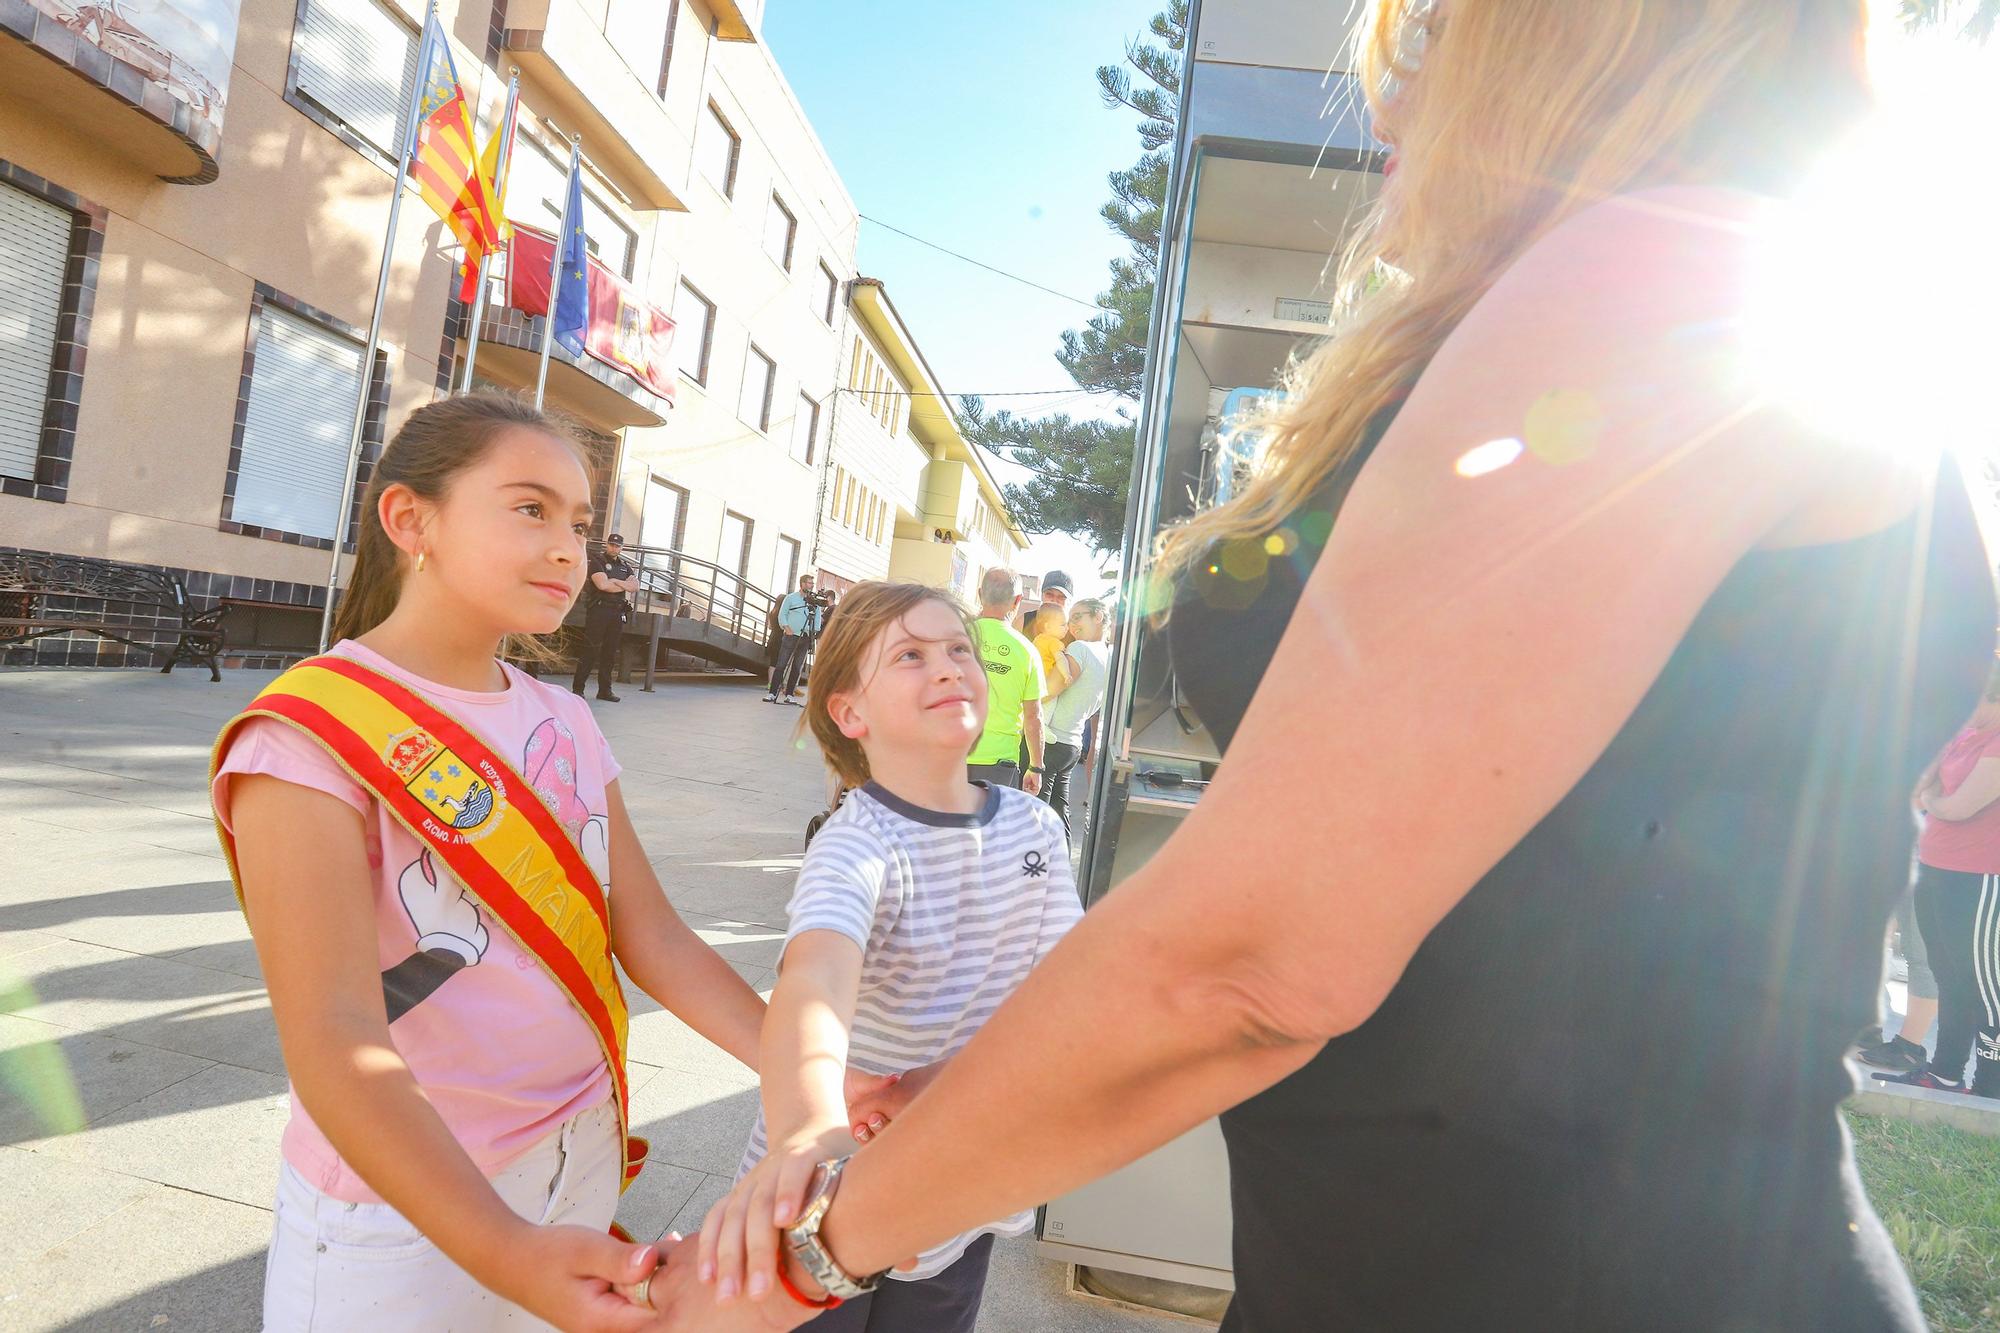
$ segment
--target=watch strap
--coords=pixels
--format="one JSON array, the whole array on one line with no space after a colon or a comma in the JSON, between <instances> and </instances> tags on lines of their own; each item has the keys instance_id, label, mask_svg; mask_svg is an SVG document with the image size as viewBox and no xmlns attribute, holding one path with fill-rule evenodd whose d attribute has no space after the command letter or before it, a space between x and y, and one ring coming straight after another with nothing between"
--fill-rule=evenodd
<instances>
[{"instance_id":1,"label":"watch strap","mask_svg":"<svg viewBox=\"0 0 2000 1333\"><path fill-rule=\"evenodd\" d=\"M821 1163L816 1172L809 1200L800 1218L783 1232L787 1249L812 1278L832 1297L848 1300L870 1293L879 1285L884 1272L857 1278L849 1274L832 1256L819 1236L820 1228L829 1209L848 1158L843 1157Z\"/></svg>"}]
</instances>

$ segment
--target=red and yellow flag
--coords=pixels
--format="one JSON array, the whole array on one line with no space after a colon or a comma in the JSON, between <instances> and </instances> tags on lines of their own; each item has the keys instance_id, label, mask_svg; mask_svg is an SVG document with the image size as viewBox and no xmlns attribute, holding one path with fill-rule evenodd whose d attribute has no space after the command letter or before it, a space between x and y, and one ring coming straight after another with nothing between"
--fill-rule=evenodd
<instances>
[{"instance_id":1,"label":"red and yellow flag","mask_svg":"<svg viewBox=\"0 0 2000 1333\"><path fill-rule=\"evenodd\" d=\"M409 174L418 185L420 193L465 248L460 300L470 301L475 293L478 275L486 255L500 246L503 236L500 208L477 148L470 105L458 80L448 41L433 17L426 32L415 138L409 164Z\"/></svg>"}]
</instances>

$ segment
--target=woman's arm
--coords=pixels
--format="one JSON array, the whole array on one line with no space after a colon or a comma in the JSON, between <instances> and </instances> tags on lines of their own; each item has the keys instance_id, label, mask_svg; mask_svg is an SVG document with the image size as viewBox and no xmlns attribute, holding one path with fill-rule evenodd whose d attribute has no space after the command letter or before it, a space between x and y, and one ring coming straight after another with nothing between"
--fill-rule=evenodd
<instances>
[{"instance_id":1,"label":"woman's arm","mask_svg":"<svg viewBox=\"0 0 2000 1333\"><path fill-rule=\"evenodd\" d=\"M1069 655L1067 648L1057 653L1053 678L1049 680L1046 694L1042 697L1045 703L1056 699L1080 679L1081 668Z\"/></svg>"},{"instance_id":2,"label":"woman's arm","mask_svg":"<svg viewBox=\"0 0 2000 1333\"><path fill-rule=\"evenodd\" d=\"M695 1031L754 1070L758 1068L758 1048L765 1007L761 998L672 908L631 825L618 782L608 785L612 896L611 928L614 954L634 983Z\"/></svg>"},{"instance_id":3,"label":"woman's arm","mask_svg":"<svg viewBox=\"0 0 2000 1333\"><path fill-rule=\"evenodd\" d=\"M1047 1199L1112 1170L1282 1078L1374 1012L1430 929L1568 792L1616 735L1713 589L1752 546L1805 524L1829 541L1893 522L1927 464L1819 443L1757 400L1734 341L1748 244L1725 229L1600 213L1538 247L1460 324L1359 479L1214 785L1165 849L1095 908L898 1122L854 1158L826 1224L827 1243L850 1272L871 1272L962 1229ZM1473 479L1457 474L1457 459L1485 441L1528 437L1516 463Z\"/></svg>"},{"instance_id":4,"label":"woman's arm","mask_svg":"<svg viewBox=\"0 0 2000 1333\"><path fill-rule=\"evenodd\" d=\"M2000 798L2000 757L1983 757L1975 765L1972 771L1954 791L1947 794L1930 785L1923 790L1923 807L1926 813L1947 821L1964 821L1975 817Z\"/></svg>"},{"instance_id":5,"label":"woman's arm","mask_svg":"<svg viewBox=\"0 0 2000 1333\"><path fill-rule=\"evenodd\" d=\"M652 1264L648 1252L577 1227L536 1227L502 1202L436 1112L392 1042L387 1021L361 815L338 798L270 776L231 776L229 809L248 915L291 1082L302 1104L345 1162L446 1254L489 1288L566 1327L633 1328L641 1326L609 1284L637 1281Z\"/></svg>"},{"instance_id":6,"label":"woman's arm","mask_svg":"<svg viewBox=\"0 0 2000 1333\"><path fill-rule=\"evenodd\" d=\"M1503 278L1448 339L1358 479L1215 782L1167 845L1093 909L911 1107L849 1164L822 1233L850 1274L874 1272L943 1239L1103 1176L1299 1068L1329 1039L1368 1020L1430 930L1584 775L1624 724L1711 593L1745 552L1769 540L1834 540L1885 526L1906 511L1926 462L1814 442L1761 401L1742 373L1748 219L1676 219L1684 193L1654 192L1638 204L1594 210L1551 235ZM1512 464L1469 478L1456 465L1478 445L1509 438L1527 445ZM671 1282L678 1316L690 1258L676 1251Z\"/></svg>"}]
</instances>

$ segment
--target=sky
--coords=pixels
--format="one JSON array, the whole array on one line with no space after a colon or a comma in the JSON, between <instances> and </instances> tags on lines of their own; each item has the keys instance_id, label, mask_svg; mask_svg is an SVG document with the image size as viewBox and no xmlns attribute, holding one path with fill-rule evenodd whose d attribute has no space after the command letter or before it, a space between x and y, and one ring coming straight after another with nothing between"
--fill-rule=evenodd
<instances>
[{"instance_id":1,"label":"sky","mask_svg":"<svg viewBox=\"0 0 2000 1333\"><path fill-rule=\"evenodd\" d=\"M988 406L1037 416L1050 409L1101 416L1114 401L1083 396L1054 357L1061 333L1090 319L1087 303L1109 284L1108 262L1128 248L1097 214L1109 196L1108 173L1131 166L1142 152L1135 113L1103 107L1094 70L1117 61L1164 0L1065 0L1060 4L999 3L993 0L768 0L761 30L862 215L859 271L881 280L947 392L984 396ZM1035 576L1060 567L1075 577L1081 596L1109 588L1096 571L1116 564L1116 555L1094 556L1087 543L1058 535L1033 538L1021 571ZM1078 300L1035 290L898 235L891 226ZM996 460L995 474L1009 481L1025 474Z\"/></svg>"}]
</instances>

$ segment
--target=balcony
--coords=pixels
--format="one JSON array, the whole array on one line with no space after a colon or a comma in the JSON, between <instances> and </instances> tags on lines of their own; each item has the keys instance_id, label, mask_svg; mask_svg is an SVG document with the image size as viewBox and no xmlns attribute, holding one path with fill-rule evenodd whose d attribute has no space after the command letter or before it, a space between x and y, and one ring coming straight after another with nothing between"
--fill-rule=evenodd
<instances>
[{"instance_id":1,"label":"balcony","mask_svg":"<svg viewBox=\"0 0 2000 1333\"><path fill-rule=\"evenodd\" d=\"M129 18L112 5L57 6L50 0L0 0L0 85L7 100L61 119L67 127L106 147L171 184L204 184L216 179L228 80L233 60L239 0L208 0L203 9L220 39L184 22L162 23L156 11Z\"/></svg>"},{"instance_id":2,"label":"balcony","mask_svg":"<svg viewBox=\"0 0 2000 1333\"><path fill-rule=\"evenodd\" d=\"M515 0L508 9L504 45L523 72L527 101L565 130L581 135L591 158L631 191L636 209L686 211L680 192L688 176L693 146L687 133L667 116L654 90L646 86L602 31L600 3L596 19L580 0Z\"/></svg>"},{"instance_id":3,"label":"balcony","mask_svg":"<svg viewBox=\"0 0 2000 1333\"><path fill-rule=\"evenodd\" d=\"M576 357L558 343L551 351L546 388L547 403L574 416L592 428L609 434L628 426L658 426L665 423L671 405L633 377L590 356ZM479 377L513 389L531 393L536 378L545 320L496 305L490 305L481 323L477 367Z\"/></svg>"}]
</instances>

